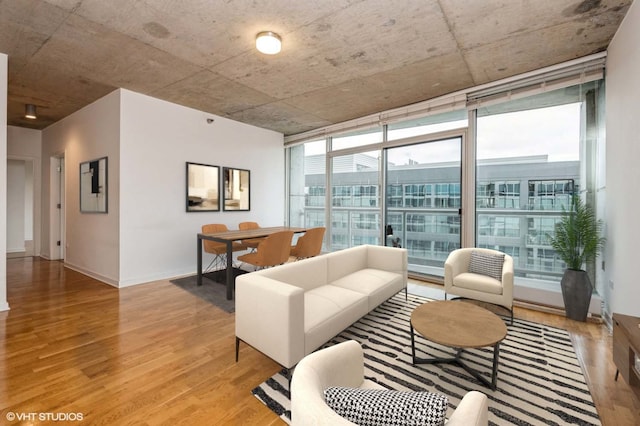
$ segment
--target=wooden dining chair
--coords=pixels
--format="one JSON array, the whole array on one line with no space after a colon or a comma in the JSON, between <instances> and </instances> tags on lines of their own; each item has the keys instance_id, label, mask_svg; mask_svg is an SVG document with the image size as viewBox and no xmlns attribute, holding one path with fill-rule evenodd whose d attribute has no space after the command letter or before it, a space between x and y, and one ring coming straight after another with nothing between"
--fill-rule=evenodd
<instances>
[{"instance_id":1,"label":"wooden dining chair","mask_svg":"<svg viewBox=\"0 0 640 426\"><path fill-rule=\"evenodd\" d=\"M203 273L209 272L226 268L226 257L227 251L225 243L208 240L202 240L204 252L214 255L214 257L209 265L204 269ZM227 232L228 230L227 226L223 224L207 224L202 226L202 234L210 234L223 232ZM246 246L237 242L232 242L232 249L233 252L246 250Z\"/></svg>"},{"instance_id":2,"label":"wooden dining chair","mask_svg":"<svg viewBox=\"0 0 640 426\"><path fill-rule=\"evenodd\" d=\"M243 244L247 247L253 251L255 251L260 243L266 238L255 238L244 240L242 240L242 244ZM239 230L244 230L259 229L260 227L257 222L241 222L238 226Z\"/></svg>"},{"instance_id":3,"label":"wooden dining chair","mask_svg":"<svg viewBox=\"0 0 640 426\"><path fill-rule=\"evenodd\" d=\"M307 230L297 241L296 245L291 247L290 252L290 256L294 257L297 260L313 257L319 255L321 251L326 227L315 227Z\"/></svg>"},{"instance_id":4,"label":"wooden dining chair","mask_svg":"<svg viewBox=\"0 0 640 426\"><path fill-rule=\"evenodd\" d=\"M238 257L239 261L253 265L259 268L281 265L287 262L289 258L291 242L293 237L293 231L280 231L267 236L264 241L260 242L255 252L242 255Z\"/></svg>"}]
</instances>

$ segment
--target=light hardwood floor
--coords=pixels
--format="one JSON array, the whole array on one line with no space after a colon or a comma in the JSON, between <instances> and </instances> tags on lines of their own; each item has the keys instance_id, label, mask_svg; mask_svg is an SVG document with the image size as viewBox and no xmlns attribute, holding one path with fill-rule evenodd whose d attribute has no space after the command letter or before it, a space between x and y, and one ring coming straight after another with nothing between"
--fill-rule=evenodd
<instances>
[{"instance_id":1,"label":"light hardwood floor","mask_svg":"<svg viewBox=\"0 0 640 426\"><path fill-rule=\"evenodd\" d=\"M8 413L82 413L83 422L54 424L208 425L223 424L262 425L279 425L284 423L251 394L251 389L278 371L279 365L242 343L239 363L234 360L234 316L221 310L165 281L135 286L118 290L63 267L61 263L34 258L7 259L7 283L10 311L0 313L0 422L4 425ZM640 405L622 378L614 382L615 369L611 356L611 338L604 326L590 323L577 323L559 316L516 307L516 317L564 328L570 331L600 416L604 425L640 425Z\"/></svg>"}]
</instances>

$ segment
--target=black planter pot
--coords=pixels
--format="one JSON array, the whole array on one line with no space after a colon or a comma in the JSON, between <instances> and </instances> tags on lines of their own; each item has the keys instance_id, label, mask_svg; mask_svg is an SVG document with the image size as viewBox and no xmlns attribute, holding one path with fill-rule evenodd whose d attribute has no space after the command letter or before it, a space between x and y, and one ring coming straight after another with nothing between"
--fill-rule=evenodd
<instances>
[{"instance_id":1,"label":"black planter pot","mask_svg":"<svg viewBox=\"0 0 640 426\"><path fill-rule=\"evenodd\" d=\"M578 321L586 321L589 306L592 294L593 287L586 271L582 270L576 270L566 269L561 282L562 293L566 312L566 317Z\"/></svg>"}]
</instances>

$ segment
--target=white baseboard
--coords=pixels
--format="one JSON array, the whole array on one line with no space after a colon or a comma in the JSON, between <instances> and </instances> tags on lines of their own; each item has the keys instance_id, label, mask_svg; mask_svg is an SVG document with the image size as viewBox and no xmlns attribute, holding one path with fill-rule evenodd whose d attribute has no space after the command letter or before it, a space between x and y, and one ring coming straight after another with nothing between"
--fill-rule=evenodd
<instances>
[{"instance_id":1,"label":"white baseboard","mask_svg":"<svg viewBox=\"0 0 640 426\"><path fill-rule=\"evenodd\" d=\"M65 267L75 271L83 274L117 288L119 288L118 281L113 279L96 273L77 266L67 262L63 262Z\"/></svg>"},{"instance_id":2,"label":"white baseboard","mask_svg":"<svg viewBox=\"0 0 640 426\"><path fill-rule=\"evenodd\" d=\"M163 280L167 280L194 275L196 272L192 270L191 271L179 270L167 272L160 274L155 275L151 275L130 279L122 280L118 283L120 288L126 287L158 281Z\"/></svg>"},{"instance_id":3,"label":"white baseboard","mask_svg":"<svg viewBox=\"0 0 640 426\"><path fill-rule=\"evenodd\" d=\"M562 293L559 287L544 286L539 284L531 286L523 283L516 283L514 290L514 299L528 303L544 305L558 309L564 312L564 302ZM595 293L592 296L588 313L597 316L602 316L602 297Z\"/></svg>"},{"instance_id":4,"label":"white baseboard","mask_svg":"<svg viewBox=\"0 0 640 426\"><path fill-rule=\"evenodd\" d=\"M156 281L173 279L177 277L189 276L196 273L192 271L173 271L173 272L147 276L134 279L124 280L119 281L96 273L69 263L65 262L64 266L75 271L83 274L100 281L117 288L123 288L141 284L144 284Z\"/></svg>"},{"instance_id":5,"label":"white baseboard","mask_svg":"<svg viewBox=\"0 0 640 426\"><path fill-rule=\"evenodd\" d=\"M15 252L17 251L10 251L12 252L7 251L6 256L7 259L27 257L27 255L25 251L21 251Z\"/></svg>"}]
</instances>

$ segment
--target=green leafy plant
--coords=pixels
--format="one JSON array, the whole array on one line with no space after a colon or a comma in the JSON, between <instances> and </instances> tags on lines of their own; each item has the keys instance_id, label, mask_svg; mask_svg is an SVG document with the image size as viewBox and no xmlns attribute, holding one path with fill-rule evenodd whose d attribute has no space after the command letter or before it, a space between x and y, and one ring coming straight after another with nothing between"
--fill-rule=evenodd
<instances>
[{"instance_id":1,"label":"green leafy plant","mask_svg":"<svg viewBox=\"0 0 640 426\"><path fill-rule=\"evenodd\" d=\"M601 234L603 224L602 220L597 219L593 208L582 201L579 196L574 195L572 201L570 210L563 209L563 214L561 219L555 226L555 235L549 237L550 243L553 248L561 259L566 263L568 269L577 270L582 270L583 265L587 262L594 260L597 255L604 245L605 239Z\"/></svg>"}]
</instances>

